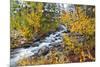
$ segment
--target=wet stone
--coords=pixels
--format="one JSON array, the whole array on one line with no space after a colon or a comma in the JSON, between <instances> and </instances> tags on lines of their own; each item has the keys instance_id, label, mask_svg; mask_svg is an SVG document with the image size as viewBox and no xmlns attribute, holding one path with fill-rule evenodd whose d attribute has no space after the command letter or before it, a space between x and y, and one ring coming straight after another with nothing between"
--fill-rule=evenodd
<instances>
[{"instance_id":1,"label":"wet stone","mask_svg":"<svg viewBox=\"0 0 100 67\"><path fill-rule=\"evenodd\" d=\"M27 45L23 46L23 48L27 48L32 47L30 45Z\"/></svg>"},{"instance_id":2,"label":"wet stone","mask_svg":"<svg viewBox=\"0 0 100 67\"><path fill-rule=\"evenodd\" d=\"M41 48L38 53L40 55L45 55L49 53L49 48L44 46L44 47Z\"/></svg>"}]
</instances>

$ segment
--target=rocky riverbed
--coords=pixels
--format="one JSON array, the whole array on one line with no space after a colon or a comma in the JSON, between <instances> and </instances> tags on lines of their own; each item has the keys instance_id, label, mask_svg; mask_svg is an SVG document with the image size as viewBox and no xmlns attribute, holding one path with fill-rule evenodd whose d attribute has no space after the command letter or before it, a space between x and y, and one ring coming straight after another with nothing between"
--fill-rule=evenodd
<instances>
[{"instance_id":1,"label":"rocky riverbed","mask_svg":"<svg viewBox=\"0 0 100 67\"><path fill-rule=\"evenodd\" d=\"M20 48L14 49L11 51L11 66L16 66L17 61L21 60L21 59L36 55L36 56L43 55L47 55L45 54L49 53L49 51L52 47L56 47L61 46L62 40L63 42L62 35L63 37L62 33L65 32L67 32L67 30L65 26L64 25L60 25L59 30L55 32L50 34L50 35L46 37L42 40L37 41L33 43L34 45L35 46L31 46L32 44L29 45L29 44L25 46Z\"/></svg>"}]
</instances>

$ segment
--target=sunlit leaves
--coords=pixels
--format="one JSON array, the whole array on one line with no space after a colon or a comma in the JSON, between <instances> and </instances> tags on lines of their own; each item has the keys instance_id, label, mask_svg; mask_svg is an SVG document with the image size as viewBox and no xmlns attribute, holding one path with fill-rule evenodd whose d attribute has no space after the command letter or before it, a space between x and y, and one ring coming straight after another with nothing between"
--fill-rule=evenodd
<instances>
[{"instance_id":1,"label":"sunlit leaves","mask_svg":"<svg viewBox=\"0 0 100 67\"><path fill-rule=\"evenodd\" d=\"M26 21L30 27L34 29L33 31L36 32L39 30L40 26L40 16L36 15L33 11L32 13L25 16Z\"/></svg>"},{"instance_id":2,"label":"sunlit leaves","mask_svg":"<svg viewBox=\"0 0 100 67\"><path fill-rule=\"evenodd\" d=\"M64 44L72 49L73 49L75 45L75 41L76 42L78 41L75 39L73 39L69 36L65 34L63 34L63 36Z\"/></svg>"},{"instance_id":3,"label":"sunlit leaves","mask_svg":"<svg viewBox=\"0 0 100 67\"><path fill-rule=\"evenodd\" d=\"M42 7L43 7L42 3L38 3L37 5L35 4L33 5L38 7L36 7L36 12L35 9L31 9L34 10L30 12L32 13L28 13L28 10L25 10L24 8L19 12L15 15L17 16L13 16L12 14L11 21L11 30L13 31L15 29L18 31L20 31L21 35L25 37L30 39L31 37L32 39L32 33L34 36L33 32L38 32L40 29L40 21L42 14Z\"/></svg>"},{"instance_id":4,"label":"sunlit leaves","mask_svg":"<svg viewBox=\"0 0 100 67\"><path fill-rule=\"evenodd\" d=\"M26 8L21 7L21 10L16 13L17 14L11 15L11 32L15 37L12 38L12 34L11 37L12 43L10 43L15 45L12 47L18 47L18 46L22 47L20 43L17 42L20 42L24 38L28 40L27 42L30 41L36 40L36 38L41 38L41 40L43 35L43 38L47 36L44 35L50 35L49 32L51 33L59 30L58 27L58 26L62 24L65 25L68 30L69 31L63 32L62 37L63 43L62 41L61 46L55 47L57 48L53 51L49 51L52 53L47 54L50 56L39 56L37 60L37 56L36 58L27 59L19 61L19 65L37 64L49 64L54 63L52 64L59 63L73 62L73 61L76 57L76 60L81 62L84 61L85 61L83 57L85 57L85 52L89 51L90 53L92 49L93 50L95 49L93 49L95 45L94 44L95 36L94 38L95 30L95 21L94 17L88 17L86 13L86 10L81 6L74 5L75 10L71 12L72 11L59 10L60 7L57 7L56 4L51 4L41 3L35 2L37 3L32 2L28 2L29 7L24 7ZM87 55L91 60L91 54L88 53ZM85 49L85 47L87 44L89 48ZM17 33L13 31L16 31L20 34L15 34ZM45 8L46 5L46 10ZM63 46L65 47L60 47ZM62 52L59 51L61 50ZM15 33L12 33L13 32ZM60 49L57 49L58 48Z\"/></svg>"},{"instance_id":5,"label":"sunlit leaves","mask_svg":"<svg viewBox=\"0 0 100 67\"><path fill-rule=\"evenodd\" d=\"M70 28L71 32L73 32L80 33L80 34L93 35L95 31L95 22L90 18L86 18L88 17L83 16L81 19L71 24L71 30Z\"/></svg>"},{"instance_id":6,"label":"sunlit leaves","mask_svg":"<svg viewBox=\"0 0 100 67\"><path fill-rule=\"evenodd\" d=\"M68 26L72 21L71 20L71 16L68 12L62 11L60 22L63 23L67 28Z\"/></svg>"}]
</instances>

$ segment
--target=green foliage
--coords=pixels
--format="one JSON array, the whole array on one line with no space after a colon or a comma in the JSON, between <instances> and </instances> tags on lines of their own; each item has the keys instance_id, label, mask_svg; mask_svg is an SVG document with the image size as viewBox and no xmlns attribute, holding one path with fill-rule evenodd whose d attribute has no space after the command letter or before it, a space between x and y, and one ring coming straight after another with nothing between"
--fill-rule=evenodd
<instances>
[{"instance_id":1,"label":"green foliage","mask_svg":"<svg viewBox=\"0 0 100 67\"><path fill-rule=\"evenodd\" d=\"M66 34L65 32L63 35L63 43L61 44L62 52L59 51L55 48L52 52L52 49L47 56L33 57L30 59L31 58L26 58L18 62L18 65L22 65L39 64L50 64L71 62L79 61L80 62L88 60L85 58L87 57L91 60L95 60L94 58L95 56L93 50L94 52L95 42L95 17L90 17L91 15L89 16L89 13L86 13L87 9L86 11L82 6L76 5L74 5L75 9L75 11L73 12L68 12L64 10L63 9L60 13L59 7L58 9L57 6L54 2L54 4L33 2L27 2L27 4L31 7L23 7L19 6L14 1L14 4L10 5L14 7L11 7L11 22L10 26L11 32L11 45L14 45L10 47L19 47L21 44L19 42L21 39L21 37L26 39L28 40L27 42L31 40L33 41L34 39L35 38L42 35L52 31L54 33L60 24L64 24L68 30L72 31ZM20 7L22 9L16 13L12 13L14 12L16 8ZM83 39L84 40L80 42L81 39ZM49 58L49 59L47 58L48 56ZM89 6L88 8L90 8Z\"/></svg>"},{"instance_id":2,"label":"green foliage","mask_svg":"<svg viewBox=\"0 0 100 67\"><path fill-rule=\"evenodd\" d=\"M14 6L10 8L14 10L11 10L11 25L10 23L11 27L10 25L11 30L11 34L16 34L12 32L16 31L20 34L12 36L11 35L12 41L13 42L15 43L13 44L19 43L15 41L20 39L17 38L24 38L30 41L30 40L34 39L39 35L37 34L41 34L40 36L49 32L50 31L55 31L59 24L58 21L58 19L53 19L53 21L51 21L53 15L54 17L55 13L56 12L52 13L48 11L50 10L55 10L55 8L56 6L51 6L49 10L48 6L46 9L48 10L47 13L49 16L49 18L47 18L46 13L44 10L44 3L40 3L36 2L38 3L31 2L27 2L27 5L28 3L29 7L21 7L20 5L21 10L16 13L13 12L17 11L15 9L20 7L15 6L17 7L13 7L16 5L14 4L19 5L15 3L15 0L13 5L13 2L11 6ZM49 21L46 21L47 19ZM16 39L14 38L15 36L16 38ZM51 8L53 7L53 9ZM45 18L46 20L44 20Z\"/></svg>"},{"instance_id":3,"label":"green foliage","mask_svg":"<svg viewBox=\"0 0 100 67\"><path fill-rule=\"evenodd\" d=\"M40 20L41 16L42 4L40 3L38 3L37 8L37 12L32 11L31 13L27 13L29 12L23 8L21 11L14 15L16 16L13 16L12 14L11 19L11 31L16 30L20 32L22 36L23 36L30 39L33 35L34 32L38 32L40 28ZM36 6L36 5L35 4L35 6ZM37 14L38 13L40 14Z\"/></svg>"}]
</instances>

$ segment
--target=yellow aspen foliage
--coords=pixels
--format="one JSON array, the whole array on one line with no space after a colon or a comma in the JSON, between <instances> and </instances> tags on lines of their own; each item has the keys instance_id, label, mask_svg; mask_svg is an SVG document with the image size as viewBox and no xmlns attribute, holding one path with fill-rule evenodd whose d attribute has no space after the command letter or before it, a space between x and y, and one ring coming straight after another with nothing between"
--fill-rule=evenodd
<instances>
[{"instance_id":1,"label":"yellow aspen foliage","mask_svg":"<svg viewBox=\"0 0 100 67\"><path fill-rule=\"evenodd\" d=\"M67 23L67 22L70 18L70 14L67 12L63 11L61 15L61 22L63 23Z\"/></svg>"},{"instance_id":2,"label":"yellow aspen foliage","mask_svg":"<svg viewBox=\"0 0 100 67\"><path fill-rule=\"evenodd\" d=\"M63 36L64 44L68 46L73 49L75 45L74 45L76 40L74 39L73 39L67 35L65 34L63 34Z\"/></svg>"},{"instance_id":3,"label":"yellow aspen foliage","mask_svg":"<svg viewBox=\"0 0 100 67\"><path fill-rule=\"evenodd\" d=\"M11 17L11 24L10 22L11 26L11 30L17 28L21 27L20 26L18 22L13 18L15 17Z\"/></svg>"},{"instance_id":4,"label":"yellow aspen foliage","mask_svg":"<svg viewBox=\"0 0 100 67\"><path fill-rule=\"evenodd\" d=\"M40 21L42 14L43 4L42 3L38 3L36 8L36 12L32 11L31 14L27 14L25 17L27 22L28 22L29 26L30 26L35 29L32 31L37 32L38 32L40 28Z\"/></svg>"},{"instance_id":5,"label":"yellow aspen foliage","mask_svg":"<svg viewBox=\"0 0 100 67\"><path fill-rule=\"evenodd\" d=\"M20 29L20 33L23 34L21 35L27 38L31 38L29 37L32 36L31 30L28 28L23 27L23 28Z\"/></svg>"},{"instance_id":6,"label":"yellow aspen foliage","mask_svg":"<svg viewBox=\"0 0 100 67\"><path fill-rule=\"evenodd\" d=\"M28 11L30 10L26 10L24 9L17 13L16 16L11 16L11 30L17 29L15 30L20 31L21 35L25 37L25 38L29 38L29 39L33 37L35 33L37 33L40 29L40 22L42 14L43 7L43 3L38 3L34 5L36 6L34 10L33 8L30 13Z\"/></svg>"},{"instance_id":7,"label":"yellow aspen foliage","mask_svg":"<svg viewBox=\"0 0 100 67\"><path fill-rule=\"evenodd\" d=\"M37 6L37 10L36 8L37 12L36 13L41 16L42 16L43 7L43 3L38 3Z\"/></svg>"},{"instance_id":8,"label":"yellow aspen foliage","mask_svg":"<svg viewBox=\"0 0 100 67\"><path fill-rule=\"evenodd\" d=\"M95 19L94 18L90 18L87 16L85 11L80 7L77 7L76 5L76 14L78 19L74 21L74 22L70 24L70 28L71 32L74 32L87 35L93 35L95 31Z\"/></svg>"},{"instance_id":9,"label":"yellow aspen foliage","mask_svg":"<svg viewBox=\"0 0 100 67\"><path fill-rule=\"evenodd\" d=\"M36 15L33 11L30 16L30 14L26 15L26 18L25 16L27 23L28 21L29 26L35 29L32 31L37 32L39 30L40 26L40 16Z\"/></svg>"},{"instance_id":10,"label":"yellow aspen foliage","mask_svg":"<svg viewBox=\"0 0 100 67\"><path fill-rule=\"evenodd\" d=\"M90 18L86 18L88 17L82 16L84 17L79 20L71 24L70 26L71 30L70 28L71 32L81 33L80 34L90 35L94 34L95 30L95 22Z\"/></svg>"}]
</instances>

